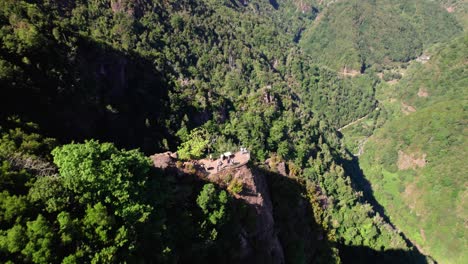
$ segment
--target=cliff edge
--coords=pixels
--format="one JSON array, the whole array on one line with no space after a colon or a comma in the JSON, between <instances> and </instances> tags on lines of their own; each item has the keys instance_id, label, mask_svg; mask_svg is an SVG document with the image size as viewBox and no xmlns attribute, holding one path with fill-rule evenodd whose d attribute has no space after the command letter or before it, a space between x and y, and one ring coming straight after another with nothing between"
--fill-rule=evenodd
<instances>
[{"instance_id":1,"label":"cliff edge","mask_svg":"<svg viewBox=\"0 0 468 264\"><path fill-rule=\"evenodd\" d=\"M241 201L250 208L254 215L247 224L241 226L239 236L241 250L240 251L240 257L243 262L250 263L285 263L285 259L282 245L276 231L273 210L273 206L267 181L263 173L252 170L248 164L250 157L248 153L237 152L227 159L210 160L210 159L180 162L174 153L166 152L167 153L156 154L151 156L154 166L160 169L174 171L179 175L190 174L195 175L201 180L213 183L224 189L228 189L234 198ZM236 191L230 190L230 184L234 183L242 187Z\"/></svg>"}]
</instances>

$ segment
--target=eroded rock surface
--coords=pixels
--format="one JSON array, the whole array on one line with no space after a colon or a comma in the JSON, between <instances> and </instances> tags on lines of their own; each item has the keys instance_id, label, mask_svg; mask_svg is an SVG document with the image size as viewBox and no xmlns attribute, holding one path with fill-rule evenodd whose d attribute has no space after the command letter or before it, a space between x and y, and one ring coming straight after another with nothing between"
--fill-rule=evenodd
<instances>
[{"instance_id":1,"label":"eroded rock surface","mask_svg":"<svg viewBox=\"0 0 468 264\"><path fill-rule=\"evenodd\" d=\"M188 173L193 174L203 180L214 183L223 188L227 188L230 182L235 181L242 183L242 191L232 194L235 198L243 201L256 214L250 226L241 226L239 236L241 248L240 256L243 263L285 263L283 249L275 229L275 222L273 214L273 207L267 182L265 176L259 171L250 168L246 159L238 153L234 154L239 156L239 163L225 167L219 171L208 170L211 163L206 163L206 160L182 162L177 160L173 152L165 152L167 153L155 154L150 157L155 167L167 170L176 170L180 175Z\"/></svg>"}]
</instances>

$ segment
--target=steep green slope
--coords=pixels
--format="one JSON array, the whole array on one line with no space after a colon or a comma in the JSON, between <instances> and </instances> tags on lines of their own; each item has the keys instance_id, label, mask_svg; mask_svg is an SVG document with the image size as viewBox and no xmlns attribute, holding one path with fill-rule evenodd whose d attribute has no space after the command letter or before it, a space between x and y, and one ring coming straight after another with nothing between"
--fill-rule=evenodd
<instances>
[{"instance_id":1,"label":"steep green slope","mask_svg":"<svg viewBox=\"0 0 468 264\"><path fill-rule=\"evenodd\" d=\"M442 5L448 12L453 13L454 13L457 18L464 27L465 29L468 28L468 1L464 0L442 0L444 1L440 1Z\"/></svg>"},{"instance_id":2,"label":"steep green slope","mask_svg":"<svg viewBox=\"0 0 468 264\"><path fill-rule=\"evenodd\" d=\"M433 56L426 64L414 63L399 84L389 88L394 97L387 105L396 109L395 117L375 133L366 144L364 153L360 160L366 178L370 181L375 197L385 208L391 219L406 235L426 252L442 263L462 263L466 259L467 233L465 223L467 215L466 198L467 166L463 159L467 153L467 136L466 132L467 118L466 105L468 98L467 62L468 38L465 36L435 49L429 53ZM408 112L409 106L413 109Z\"/></svg>"},{"instance_id":3,"label":"steep green slope","mask_svg":"<svg viewBox=\"0 0 468 264\"><path fill-rule=\"evenodd\" d=\"M363 72L366 68L373 67L379 71L382 65L386 65L397 62L406 62L420 55L423 49L430 44L446 40L460 32L461 28L453 16L446 11L437 2L420 0L402 1L393 1L383 0L373 1L369 0L361 1L352 0L348 1L341 1L326 6L313 24L307 29L301 42L301 46L313 57L314 61L322 63L336 70L359 71Z\"/></svg>"},{"instance_id":4,"label":"steep green slope","mask_svg":"<svg viewBox=\"0 0 468 264\"><path fill-rule=\"evenodd\" d=\"M344 79L319 67L310 67L310 59L293 48L293 40L299 28L314 15L310 5L304 5L305 11L298 10L295 1L285 2L276 11L268 1L255 2L245 7L236 1L216 2L211 1L162 3L146 1L139 4L90 1L77 2L73 5L62 5L52 1L39 5L7 1L2 3L2 31L1 62L2 86L5 92L0 105L2 115L18 114L39 124L45 131L65 141L90 137L112 141L124 147L142 147L145 152L163 149L168 142L173 149L177 142L173 135L183 127L192 128L211 120L222 123L230 117L229 112L245 104L253 94L260 97L260 90L268 87L271 98L281 94L285 98L284 107L292 107L291 93L301 97L310 96L310 88L299 83L305 76L323 88L339 83L335 93L325 96L311 108L316 116L325 116L337 126L356 118L361 114L350 111L348 116L340 117L325 107L331 103L343 104L342 109L352 109L365 102L362 112L368 111L373 102L371 83L362 88L352 80ZM345 102L340 99L345 93L357 95L354 101ZM314 73L302 68L302 64L321 72L318 76L311 77ZM292 23L282 23L285 18ZM301 110L308 113L310 107Z\"/></svg>"},{"instance_id":5,"label":"steep green slope","mask_svg":"<svg viewBox=\"0 0 468 264\"><path fill-rule=\"evenodd\" d=\"M222 190L202 187L200 182L180 184L173 174L165 178L152 170L141 152L119 149L140 147L147 153L176 149L182 143L191 143L200 133L210 152L219 153L245 146L251 151L252 161L261 163L271 155L288 162L289 174L281 179L288 181L292 178L300 184L301 196L314 220L323 232L320 237L310 237L312 245L318 240L333 254L325 257L332 259L354 247L361 249L363 259L372 260L376 254L385 259L387 251L397 252L394 261L424 262L425 258L407 244L401 236L356 193L340 162L349 159L334 128L371 111L375 101L373 94L374 80L368 76L356 79L344 78L312 61L293 43L300 29L314 17L315 11L308 1L252 1L245 5L239 1L53 1L30 1L8 0L0 2L0 84L1 90L0 105L2 181L2 216L0 238L0 257L2 261L48 263L65 261L72 262L154 261L169 262L190 262L195 251L200 259L221 262L235 261L240 243L224 215L242 213L242 205L237 204ZM279 220L282 241L288 242L285 255L306 263L313 262L313 258L289 230L290 223ZM287 199L281 185L272 184L277 208L281 210L298 203L297 196ZM10 115L38 123L42 131L23 132L10 122ZM84 144L68 144L90 138L114 142L116 146L89 141ZM44 144L39 134L57 139L54 144ZM45 166L45 172L30 167L31 163ZM277 212L277 219L288 219L288 214ZM352 254L342 254L343 259L352 259Z\"/></svg>"},{"instance_id":6,"label":"steep green slope","mask_svg":"<svg viewBox=\"0 0 468 264\"><path fill-rule=\"evenodd\" d=\"M232 195L212 185L205 185L188 174L183 181L177 181L173 173L164 173L155 169L149 158L137 150L120 150L110 143L101 144L94 140L81 144L69 144L55 148L51 155L44 155L56 142L39 136L32 125L20 125L21 129L1 129L0 150L0 188L0 262L5 263L111 263L131 262L186 263L208 261L235 262L239 247L236 236L239 223L236 219L244 217L239 207L246 206L233 199Z\"/></svg>"}]
</instances>

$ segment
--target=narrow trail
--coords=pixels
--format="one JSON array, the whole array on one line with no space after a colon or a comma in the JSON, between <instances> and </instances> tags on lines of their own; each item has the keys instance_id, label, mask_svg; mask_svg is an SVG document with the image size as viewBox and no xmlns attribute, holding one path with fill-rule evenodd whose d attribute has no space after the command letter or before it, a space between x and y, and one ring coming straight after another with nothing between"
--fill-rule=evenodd
<instances>
[{"instance_id":1,"label":"narrow trail","mask_svg":"<svg viewBox=\"0 0 468 264\"><path fill-rule=\"evenodd\" d=\"M364 116L338 129L338 130L340 133L343 129L347 129L346 128L356 124L368 117L373 112L378 110L378 106L376 106L371 112ZM368 136L361 140L360 141L358 144L358 151L357 153L353 153L353 156L358 157L362 155L364 151L364 146L367 142L369 140L370 136Z\"/></svg>"},{"instance_id":2,"label":"narrow trail","mask_svg":"<svg viewBox=\"0 0 468 264\"><path fill-rule=\"evenodd\" d=\"M358 149L358 153L352 154L356 157L358 157L363 154L364 150L364 145L366 144L370 137L367 137L359 143Z\"/></svg>"},{"instance_id":3,"label":"narrow trail","mask_svg":"<svg viewBox=\"0 0 468 264\"><path fill-rule=\"evenodd\" d=\"M378 109L378 107L375 107L371 112L364 116L356 120L351 122L340 128L337 130L341 132L341 130L342 130L359 122L363 120L369 116L370 114Z\"/></svg>"}]
</instances>

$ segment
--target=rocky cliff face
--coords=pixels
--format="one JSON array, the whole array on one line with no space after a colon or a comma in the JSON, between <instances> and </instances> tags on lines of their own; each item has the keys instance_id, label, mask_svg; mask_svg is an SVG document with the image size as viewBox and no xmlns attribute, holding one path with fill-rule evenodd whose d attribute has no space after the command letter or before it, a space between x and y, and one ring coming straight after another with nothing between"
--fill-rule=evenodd
<instances>
[{"instance_id":1,"label":"rocky cliff face","mask_svg":"<svg viewBox=\"0 0 468 264\"><path fill-rule=\"evenodd\" d=\"M238 199L242 200L254 209L256 214L254 228L242 227L239 236L241 240L242 254L244 259L249 260L254 260L258 263L285 263L283 249L275 228L276 224L273 215L273 207L265 175L253 172L247 164L237 168L227 169L210 178L214 179L219 177L221 179L227 178L231 176L232 180L236 180L242 182L243 190L239 193L233 195Z\"/></svg>"},{"instance_id":2,"label":"rocky cliff face","mask_svg":"<svg viewBox=\"0 0 468 264\"><path fill-rule=\"evenodd\" d=\"M285 263L285 259L282 245L277 234L277 226L275 222L272 202L266 176L262 173L251 169L247 162L236 166L226 167L219 172L211 173L203 168L199 162L178 162L173 153L168 152L151 156L155 167L166 170L175 170L179 175L188 174L194 174L202 180L214 183L223 188L227 188L230 182L235 181L242 184L242 191L231 194L237 199L243 202L249 209L252 213L252 217L242 224L238 235L240 242L240 249L239 256L243 263Z\"/></svg>"}]
</instances>

